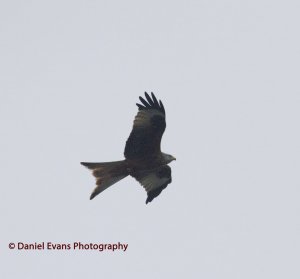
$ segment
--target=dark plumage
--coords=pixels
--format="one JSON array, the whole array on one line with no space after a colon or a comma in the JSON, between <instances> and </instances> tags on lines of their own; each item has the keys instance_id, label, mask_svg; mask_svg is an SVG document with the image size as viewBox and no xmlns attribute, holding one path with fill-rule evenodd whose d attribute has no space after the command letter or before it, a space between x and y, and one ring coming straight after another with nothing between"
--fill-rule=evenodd
<instances>
[{"instance_id":1,"label":"dark plumage","mask_svg":"<svg viewBox=\"0 0 300 279\"><path fill-rule=\"evenodd\" d=\"M151 97L145 91L145 98L139 97L142 104L137 104L139 110L135 118L132 130L126 143L124 152L125 160L121 161L102 163L86 163L82 162L81 164L92 170L95 177L97 186L91 195L90 199L92 199L97 195L115 183L129 175L135 178L145 189L148 195L146 203L150 202L162 192L172 180L171 175L171 169L167 164L176 159L168 154L162 153L160 147L161 139L166 127L165 114L165 110L161 101L158 101L152 92Z\"/></svg>"}]
</instances>

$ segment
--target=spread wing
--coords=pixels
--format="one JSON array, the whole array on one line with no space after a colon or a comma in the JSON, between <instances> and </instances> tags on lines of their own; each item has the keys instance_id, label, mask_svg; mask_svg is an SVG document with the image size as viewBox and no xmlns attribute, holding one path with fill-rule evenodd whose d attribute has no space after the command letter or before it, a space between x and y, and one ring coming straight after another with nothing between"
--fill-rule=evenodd
<instances>
[{"instance_id":1,"label":"spread wing","mask_svg":"<svg viewBox=\"0 0 300 279\"><path fill-rule=\"evenodd\" d=\"M160 166L160 167L151 171L148 171L138 172L134 174L131 174L145 189L147 192L147 196L146 205L149 201L150 202L160 194L167 186L169 184L172 182L171 173L171 168L167 165L163 165L165 166Z\"/></svg>"},{"instance_id":2,"label":"spread wing","mask_svg":"<svg viewBox=\"0 0 300 279\"><path fill-rule=\"evenodd\" d=\"M141 97L139 98L142 104L137 104L139 111L136 116L134 120L133 128L128 139L126 143L124 154L125 158L130 159L137 159L146 158L150 156L154 156L161 152L160 147L161 139L163 134L166 127L165 116L165 112L164 107L161 101L158 102L156 98L152 92L150 97L145 91L145 96L147 101Z\"/></svg>"}]
</instances>

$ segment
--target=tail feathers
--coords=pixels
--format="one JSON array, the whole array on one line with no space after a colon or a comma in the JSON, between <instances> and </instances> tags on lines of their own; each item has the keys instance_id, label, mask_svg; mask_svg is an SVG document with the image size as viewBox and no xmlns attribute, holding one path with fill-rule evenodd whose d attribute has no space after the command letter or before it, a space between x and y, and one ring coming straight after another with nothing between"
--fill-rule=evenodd
<instances>
[{"instance_id":1,"label":"tail feathers","mask_svg":"<svg viewBox=\"0 0 300 279\"><path fill-rule=\"evenodd\" d=\"M106 189L114 184L127 176L128 175L119 175L121 176L116 176L112 177L106 176L97 177L97 181L96 183L97 185L93 191L90 197L90 201L91 200L97 195L104 191Z\"/></svg>"},{"instance_id":2,"label":"tail feathers","mask_svg":"<svg viewBox=\"0 0 300 279\"><path fill-rule=\"evenodd\" d=\"M89 169L91 169L91 170L103 167L107 167L106 168L118 165L123 162L125 161L115 161L113 162L100 162L102 163L96 162L97 163L91 162L83 162L79 163L81 164Z\"/></svg>"},{"instance_id":3,"label":"tail feathers","mask_svg":"<svg viewBox=\"0 0 300 279\"><path fill-rule=\"evenodd\" d=\"M97 163L92 163L82 162L80 163L93 171L93 175L95 176L96 180L96 187L93 191L90 197L90 199L92 199L97 195L117 182L124 178L128 175L126 168L126 166L125 161L115 161L117 162Z\"/></svg>"}]
</instances>

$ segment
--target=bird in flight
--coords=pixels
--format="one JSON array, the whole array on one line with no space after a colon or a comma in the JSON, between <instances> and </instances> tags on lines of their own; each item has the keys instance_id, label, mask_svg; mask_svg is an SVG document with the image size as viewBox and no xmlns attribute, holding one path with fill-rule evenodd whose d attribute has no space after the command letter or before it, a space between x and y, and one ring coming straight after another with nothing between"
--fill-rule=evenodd
<instances>
[{"instance_id":1,"label":"bird in flight","mask_svg":"<svg viewBox=\"0 0 300 279\"><path fill-rule=\"evenodd\" d=\"M145 98L139 97L141 104L136 104L138 107L138 112L135 117L132 130L126 143L124 152L125 160L110 162L93 163L89 162L81 162L81 164L91 170L96 179L96 186L90 197L91 200L100 193L117 182L129 175L133 177L145 188L147 195L146 204L158 196L172 181L171 174L171 168L167 165L172 161L177 159L171 155L161 152L161 139L166 127L165 112L164 106L160 100L158 101L152 92L151 97L145 91Z\"/></svg>"}]
</instances>

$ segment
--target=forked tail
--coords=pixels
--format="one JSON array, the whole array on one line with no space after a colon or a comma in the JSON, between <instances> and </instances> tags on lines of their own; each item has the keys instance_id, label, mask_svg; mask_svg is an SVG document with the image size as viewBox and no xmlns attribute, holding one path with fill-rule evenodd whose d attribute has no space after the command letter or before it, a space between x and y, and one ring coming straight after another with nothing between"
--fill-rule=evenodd
<instances>
[{"instance_id":1,"label":"forked tail","mask_svg":"<svg viewBox=\"0 0 300 279\"><path fill-rule=\"evenodd\" d=\"M97 195L106 189L127 176L128 174L126 166L125 160L121 161L109 162L99 163L95 163L81 162L82 165L90 169L95 177L96 179L96 187L93 191L90 197L90 199L92 199Z\"/></svg>"}]
</instances>

